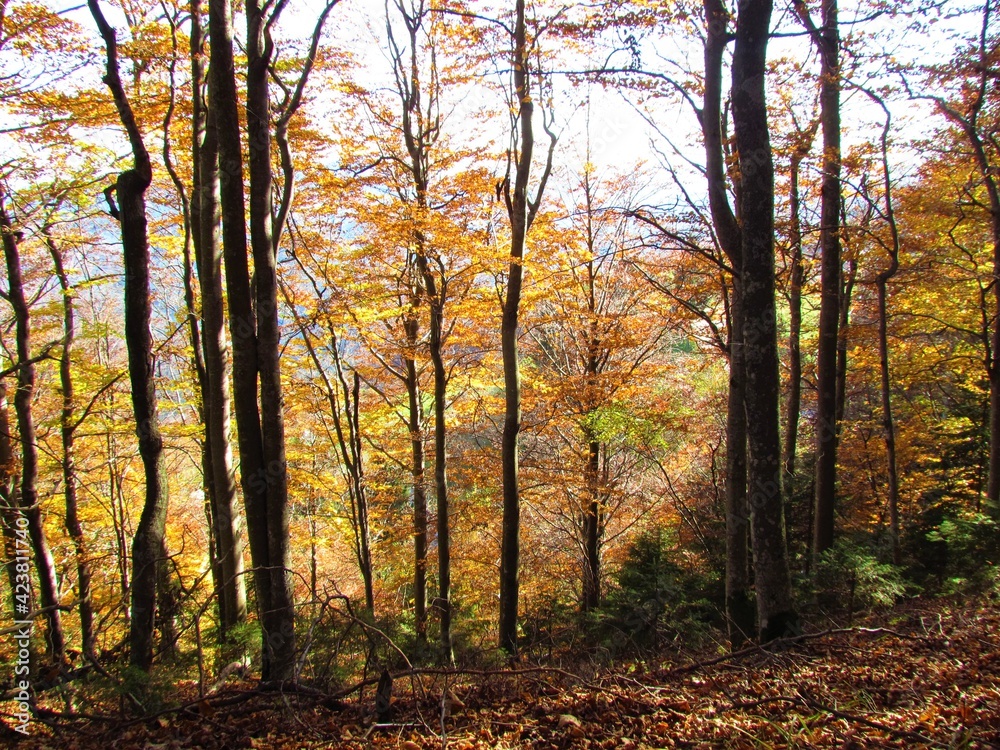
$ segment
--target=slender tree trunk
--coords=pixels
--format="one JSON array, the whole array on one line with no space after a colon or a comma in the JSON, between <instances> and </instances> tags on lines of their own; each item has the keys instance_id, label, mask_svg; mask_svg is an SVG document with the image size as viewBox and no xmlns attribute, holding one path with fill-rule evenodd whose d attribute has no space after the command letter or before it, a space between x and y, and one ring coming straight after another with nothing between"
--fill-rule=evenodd
<instances>
[{"instance_id":1,"label":"slender tree trunk","mask_svg":"<svg viewBox=\"0 0 1000 750\"><path fill-rule=\"evenodd\" d=\"M818 555L833 545L835 521L837 425L837 368L838 326L841 308L841 145L839 37L837 0L822 0L822 29L815 28L804 5L800 2L796 5L803 20L812 35L821 60L821 85L820 100L823 141L823 175L821 191L821 294L817 364L816 464L813 554Z\"/></svg>"},{"instance_id":2,"label":"slender tree trunk","mask_svg":"<svg viewBox=\"0 0 1000 750\"><path fill-rule=\"evenodd\" d=\"M75 327L74 290L71 286L64 266L61 248L52 237L47 235L46 240L61 289L63 301L63 338L60 362L60 381L62 394L61 435L63 451L62 461L65 507L65 525L74 546L77 572L78 606L81 628L81 643L82 653L90 657L95 656L94 614L92 601L91 584L92 577L83 528L79 518L78 483L75 460L75 433L77 426L76 405L71 358L75 337Z\"/></svg>"},{"instance_id":3,"label":"slender tree trunk","mask_svg":"<svg viewBox=\"0 0 1000 750\"><path fill-rule=\"evenodd\" d=\"M408 400L408 424L411 446L411 466L410 470L412 486L414 548L414 606L416 635L419 643L426 642L426 602L427 544L428 540L427 523L427 507L423 431L423 412L420 400L418 376L415 359L408 356L405 360L405 382ZM410 351L415 350L417 321L406 321L407 344Z\"/></svg>"},{"instance_id":4,"label":"slender tree trunk","mask_svg":"<svg viewBox=\"0 0 1000 750\"><path fill-rule=\"evenodd\" d=\"M163 578L161 567L167 563L163 558L168 499L167 480L156 398L152 338L150 330L151 308L147 225L144 195L152 179L151 163L119 75L115 31L106 21L96 0L88 0L88 4L99 27L107 49L107 73L104 79L112 93L120 118L129 138L133 153L134 167L120 174L114 188L105 191L113 214L120 222L125 262L125 330L133 406L140 453L144 466L146 498L132 544L133 570L130 633L130 664L147 672L152 665L157 581ZM112 189L118 198L117 209L111 198Z\"/></svg>"},{"instance_id":5,"label":"slender tree trunk","mask_svg":"<svg viewBox=\"0 0 1000 750\"><path fill-rule=\"evenodd\" d=\"M781 446L779 424L779 383L775 302L773 165L769 138L765 88L766 56L772 0L743 0L739 5L732 70L732 106L741 181L742 265L746 391L744 400L748 427L748 485L759 630L762 642L781 637L798 629L798 619L793 607L783 525L783 507L781 487Z\"/></svg>"},{"instance_id":6,"label":"slender tree trunk","mask_svg":"<svg viewBox=\"0 0 1000 750\"><path fill-rule=\"evenodd\" d=\"M901 565L899 502L899 483L896 456L895 433L891 402L891 387L888 344L887 319L887 281L894 275L894 271L880 273L877 282L878 308L878 324L882 418L883 430L887 456L888 500L890 523L890 539L892 558L894 565Z\"/></svg>"},{"instance_id":7,"label":"slender tree trunk","mask_svg":"<svg viewBox=\"0 0 1000 750\"><path fill-rule=\"evenodd\" d=\"M442 289L438 291L429 273L425 281L431 301L430 353L434 375L435 455L435 468L434 472L437 514L438 572L439 580L438 600L441 622L440 644L442 661L447 664L454 663L451 622L452 618L451 603L451 548L449 494L447 474L447 429L446 418L447 396L446 392L447 374L443 357L443 304L446 294L442 280Z\"/></svg>"},{"instance_id":8,"label":"slender tree trunk","mask_svg":"<svg viewBox=\"0 0 1000 750\"><path fill-rule=\"evenodd\" d=\"M524 0L516 0L516 17L513 43L514 94L519 105L520 149L516 165L513 190L508 185L506 190L511 231L511 255L501 325L501 345L504 379L505 413L502 437L502 467L503 511L501 549L499 639L500 646L512 655L517 653L517 621L519 597L519 550L520 514L519 465L519 434L521 427L521 385L518 348L519 315L523 277L523 261L528 221L528 181L534 144L532 121L534 106L530 90L530 80L527 72L529 60L526 32Z\"/></svg>"},{"instance_id":9,"label":"slender tree trunk","mask_svg":"<svg viewBox=\"0 0 1000 750\"><path fill-rule=\"evenodd\" d=\"M601 548L604 519L602 509L605 489L602 484L600 467L601 443L592 425L586 423L583 431L586 448L586 462L584 467L585 495L582 521L584 563L582 587L582 609L586 612L597 608L601 601ZM586 263L587 281L587 328L585 336L587 352L584 368L586 396L589 402L586 417L593 417L597 406L596 402L599 386L598 380L601 370L602 343L598 323L597 285L594 261L596 253L593 219L594 214L593 197L590 172L585 170L584 178L587 230L586 244L590 260Z\"/></svg>"},{"instance_id":10,"label":"slender tree trunk","mask_svg":"<svg viewBox=\"0 0 1000 750\"><path fill-rule=\"evenodd\" d=\"M17 562L18 552L17 533L19 513L18 508L19 500L16 482L16 469L10 429L6 379L0 378L0 523L2 527L4 546L4 565L10 589L11 619L17 621L24 612L18 612L18 585ZM28 600L33 599L33 590L28 590Z\"/></svg>"},{"instance_id":11,"label":"slender tree trunk","mask_svg":"<svg viewBox=\"0 0 1000 750\"><path fill-rule=\"evenodd\" d=\"M203 390L207 454L205 465L210 471L207 481L211 488L212 518L219 572L219 600L221 637L246 619L246 590L242 546L236 507L236 484L231 442L229 379L230 373L228 343L225 331L222 256L219 234L220 215L219 146L214 111L207 111L201 93L205 83L201 0L192 0L192 75L195 92L193 107L192 153L194 162L194 197L192 211L195 255L201 299L205 381Z\"/></svg>"},{"instance_id":12,"label":"slender tree trunk","mask_svg":"<svg viewBox=\"0 0 1000 750\"><path fill-rule=\"evenodd\" d=\"M407 321L407 342L411 351L415 351L418 325L415 315L425 292L430 308L429 346L433 372L435 430L434 435L435 472L434 477L437 512L438 593L435 605L440 615L440 648L442 663L453 664L451 613L450 517L447 472L447 456L446 393L448 376L443 357L444 307L447 297L447 281L443 265L440 274L440 285L431 267L427 237L419 222L428 212L430 155L439 134L440 115L437 109L440 93L434 53L434 39L428 35L427 46L431 50L432 70L426 92L421 88L421 71L418 56L421 40L419 35L424 19L424 5L407 8L401 3L397 3L409 36L409 60L407 65L392 33L392 23L387 25L397 76L397 89L401 102L401 121L404 141L409 159L407 165L415 192L418 219L413 229L413 257L420 276L411 282L411 319ZM419 452L421 517L414 508L418 531L417 566L426 566L426 509L423 484L423 449L421 439L421 414L413 408L413 395L417 389L415 361L408 359L406 365L408 391L411 395L410 421L413 444L415 491L418 448Z\"/></svg>"},{"instance_id":13,"label":"slender tree trunk","mask_svg":"<svg viewBox=\"0 0 1000 750\"><path fill-rule=\"evenodd\" d=\"M360 401L360 375L355 370L350 386L337 357L335 363L343 394L344 406L344 413L348 426L346 441L342 429L338 422L337 431L345 464L349 471L351 484L350 493L356 537L356 547L360 571L363 579L366 608L374 616L374 595L369 510L363 464L363 448L359 409Z\"/></svg>"},{"instance_id":14,"label":"slender tree trunk","mask_svg":"<svg viewBox=\"0 0 1000 750\"><path fill-rule=\"evenodd\" d=\"M785 479L790 483L794 480L796 460L798 429L801 407L801 392L802 372L800 342L801 338L802 313L801 308L804 274L800 210L800 192L799 185L801 161L808 152L808 144L793 153L790 168L790 203L789 248L790 252L789 295L789 387L786 404L786 426L783 451L783 463Z\"/></svg>"},{"instance_id":15,"label":"slender tree trunk","mask_svg":"<svg viewBox=\"0 0 1000 750\"><path fill-rule=\"evenodd\" d=\"M880 383L883 432L887 458L888 505L890 521L890 541L893 564L900 565L902 561L900 542L899 491L899 481L896 456L895 429L892 408L890 366L888 340L888 284L898 271L900 240L898 228L895 217L891 175L888 159L888 140L891 127L891 113L882 99L872 93L866 92L883 110L886 117L881 136L881 151L883 175L884 205L884 214L890 233L890 243L887 247L890 259L890 265L878 274L876 279L878 314L878 341L880 368Z\"/></svg>"},{"instance_id":16,"label":"slender tree trunk","mask_svg":"<svg viewBox=\"0 0 1000 750\"><path fill-rule=\"evenodd\" d=\"M843 422L846 408L847 382L848 363L847 359L850 315L850 309L857 272L857 261L853 257L848 260L847 274L841 292L841 305L838 326L836 398L836 413L835 421L839 438L840 428Z\"/></svg>"},{"instance_id":17,"label":"slender tree trunk","mask_svg":"<svg viewBox=\"0 0 1000 750\"><path fill-rule=\"evenodd\" d=\"M32 414L32 403L35 386L35 370L31 358L31 337L30 314L23 286L19 242L5 207L0 202L0 222L9 288L8 299L13 309L16 323L17 383L14 404L20 437L21 453L21 465L20 508L28 523L28 532L35 560L35 572L38 577L40 604L46 611L46 649L49 660L54 663L61 662L65 649L65 642L58 605L58 587L54 562L47 543L37 489L38 463L35 427Z\"/></svg>"},{"instance_id":18,"label":"slender tree trunk","mask_svg":"<svg viewBox=\"0 0 1000 750\"><path fill-rule=\"evenodd\" d=\"M586 446L586 463L584 469L584 475L586 491L583 511L583 545L584 561L582 593L582 611L590 611L599 607L601 599L600 580L601 569L600 562L601 493L600 454L601 443L595 438L585 436ZM588 430L586 432L592 435L592 431Z\"/></svg>"}]
</instances>

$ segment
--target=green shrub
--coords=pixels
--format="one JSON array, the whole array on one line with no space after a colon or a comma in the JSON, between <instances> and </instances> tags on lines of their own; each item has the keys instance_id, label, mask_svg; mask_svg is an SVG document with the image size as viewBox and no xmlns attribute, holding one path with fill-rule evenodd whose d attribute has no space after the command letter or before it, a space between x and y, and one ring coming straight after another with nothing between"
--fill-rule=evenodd
<instances>
[{"instance_id":1,"label":"green shrub","mask_svg":"<svg viewBox=\"0 0 1000 750\"><path fill-rule=\"evenodd\" d=\"M847 612L849 619L856 610L874 607L889 607L905 594L906 588L899 569L891 564L880 561L874 550L868 545L860 541L843 536L832 548L823 553L813 572L812 584L821 601L837 603Z\"/></svg>"},{"instance_id":2,"label":"green shrub","mask_svg":"<svg viewBox=\"0 0 1000 750\"><path fill-rule=\"evenodd\" d=\"M615 577L615 585L609 593L605 605L595 614L597 631L609 642L612 652L631 646L634 650L655 647L671 639L697 639L704 635L719 609L722 596L719 579L687 569L678 563L668 544L669 535L660 528L640 534L630 545L624 560Z\"/></svg>"},{"instance_id":3,"label":"green shrub","mask_svg":"<svg viewBox=\"0 0 1000 750\"><path fill-rule=\"evenodd\" d=\"M905 540L905 549L913 561L908 574L923 587L943 593L953 593L969 589L983 589L993 585L1000 556L1000 534L995 520L954 500L945 499L929 505L923 511L918 522L910 530Z\"/></svg>"}]
</instances>

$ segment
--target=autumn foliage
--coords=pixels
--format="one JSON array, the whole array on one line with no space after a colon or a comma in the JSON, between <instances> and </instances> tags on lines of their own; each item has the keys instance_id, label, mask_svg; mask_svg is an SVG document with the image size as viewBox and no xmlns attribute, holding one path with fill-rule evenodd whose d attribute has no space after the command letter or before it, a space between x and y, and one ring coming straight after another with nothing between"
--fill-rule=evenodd
<instances>
[{"instance_id":1,"label":"autumn foliage","mask_svg":"<svg viewBox=\"0 0 1000 750\"><path fill-rule=\"evenodd\" d=\"M987 743L998 738L996 570L1000 548L1000 191L996 179L1000 22L991 3L840 7L835 3L607 3L596 6L409 0L374 5L90 0L94 12L15 0L0 4L0 504L6 572L0 584L0 685L5 727L16 737L20 658L29 665L31 727L73 731L84 748L106 730L135 746L164 739L213 746L424 746L634 747L684 742L837 746ZM383 668L396 676L396 730L372 729L367 704ZM281 690L310 729L271 731ZM23 659L15 635L27 619L35 623ZM936 25L949 28L948 44L930 42ZM127 174L150 179L132 196ZM128 310L145 293L145 320Z\"/></svg>"}]
</instances>

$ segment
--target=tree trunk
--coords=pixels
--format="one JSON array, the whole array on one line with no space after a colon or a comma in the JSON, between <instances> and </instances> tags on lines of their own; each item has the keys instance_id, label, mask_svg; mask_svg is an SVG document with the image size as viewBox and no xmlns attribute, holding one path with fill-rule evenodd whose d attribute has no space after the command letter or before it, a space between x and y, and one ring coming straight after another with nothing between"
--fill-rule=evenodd
<instances>
[{"instance_id":1,"label":"tree trunk","mask_svg":"<svg viewBox=\"0 0 1000 750\"><path fill-rule=\"evenodd\" d=\"M848 363L847 359L850 313L850 307L857 275L857 260L852 257L848 262L847 275L843 282L838 328L837 362L836 399L835 423L837 427L838 439L846 408L847 381Z\"/></svg>"},{"instance_id":2,"label":"tree trunk","mask_svg":"<svg viewBox=\"0 0 1000 750\"><path fill-rule=\"evenodd\" d=\"M431 301L430 342L430 353L434 374L435 468L434 472L437 513L438 573L439 579L438 601L441 622L440 643L442 662L451 665L454 661L451 627L451 565L450 516L447 471L447 449L446 398L447 374L443 357L443 307L445 296L444 282L440 291L436 287L433 276L429 272L425 277L425 284Z\"/></svg>"},{"instance_id":3,"label":"tree trunk","mask_svg":"<svg viewBox=\"0 0 1000 750\"><path fill-rule=\"evenodd\" d=\"M6 207L0 202L0 222L9 288L8 299L13 309L16 323L17 383L14 404L20 437L21 463L20 509L27 522L29 536L35 560L35 572L38 578L40 604L46 611L46 652L51 663L61 662L65 649L65 643L58 603L58 587L54 562L47 543L37 489L38 465L36 436L32 413L32 403L35 385L35 370L31 358L31 337L30 314L23 285L18 236L14 232Z\"/></svg>"},{"instance_id":4,"label":"tree trunk","mask_svg":"<svg viewBox=\"0 0 1000 750\"><path fill-rule=\"evenodd\" d=\"M586 493L584 499L582 532L584 560L582 587L582 608L586 613L599 607L601 599L600 581L601 569L600 563L601 509L600 443L597 439L585 437L586 445L586 461L584 472Z\"/></svg>"},{"instance_id":5,"label":"tree trunk","mask_svg":"<svg viewBox=\"0 0 1000 750\"><path fill-rule=\"evenodd\" d=\"M0 378L0 523L2 527L4 546L4 565L10 589L11 601L11 619L16 622L24 612L19 612L17 558L19 554L17 532L20 515L18 509L19 503L15 477L16 469L10 429L6 379ZM28 591L22 590L27 596L29 602L34 598L28 577Z\"/></svg>"},{"instance_id":6,"label":"tree trunk","mask_svg":"<svg viewBox=\"0 0 1000 750\"><path fill-rule=\"evenodd\" d=\"M122 123L128 135L133 153L134 167L120 174L114 188L118 201L117 209L111 198L112 188L105 191L112 213L120 223L125 263L125 329L133 407L140 454L144 467L146 498L132 544L132 593L129 643L131 665L148 672L152 662L157 580L163 577L159 568L167 563L163 556L168 499L162 437L160 433L154 376L153 348L150 327L151 308L147 225L144 195L152 179L151 163L119 75L115 31L106 21L96 0L88 0L88 4L99 27L107 49L107 73L104 80L111 91Z\"/></svg>"},{"instance_id":7,"label":"tree trunk","mask_svg":"<svg viewBox=\"0 0 1000 750\"><path fill-rule=\"evenodd\" d=\"M798 619L792 605L790 576L786 557L781 486L781 449L779 423L779 383L775 304L773 167L769 137L765 89L766 55L772 0L744 0L739 6L732 66L732 107L741 181L742 269L746 387L745 398L748 444L748 487L760 640L768 641L798 630Z\"/></svg>"},{"instance_id":8,"label":"tree trunk","mask_svg":"<svg viewBox=\"0 0 1000 750\"><path fill-rule=\"evenodd\" d=\"M78 483L75 461L75 432L77 427L76 404L71 362L71 356L75 338L74 290L71 286L64 265L61 249L52 237L46 235L46 240L61 289L63 301L63 338L60 362L60 381L62 394L61 435L63 449L62 464L65 506L65 526L74 546L77 571L78 607L81 626L81 648L84 655L94 658L96 645L91 587L92 578L83 528L78 515L79 504L77 495Z\"/></svg>"},{"instance_id":9,"label":"tree trunk","mask_svg":"<svg viewBox=\"0 0 1000 750\"><path fill-rule=\"evenodd\" d=\"M206 443L209 458L205 463L210 472L205 482L211 487L212 519L219 573L220 636L224 639L231 628L243 622L246 616L246 589L242 548L236 506L236 484L231 443L228 342L226 336L223 285L222 250L219 240L220 206L218 135L214 111L207 111L201 93L205 79L200 0L192 0L192 75L195 92L193 107L192 153L194 164L192 214L193 234L201 304L205 379L203 391Z\"/></svg>"},{"instance_id":10,"label":"tree trunk","mask_svg":"<svg viewBox=\"0 0 1000 750\"><path fill-rule=\"evenodd\" d=\"M722 115L722 65L729 34L729 13L720 0L705 0L706 33L705 50L705 85L701 124L706 152L706 171L711 215L717 238L730 264L733 279L729 326L729 383L726 436L726 611L731 646L738 649L755 629L755 615L748 568L748 527L746 450L747 442L746 412L744 408L745 380L743 333L744 317L740 277L743 257L741 231L729 202L723 148Z\"/></svg>"},{"instance_id":11,"label":"tree trunk","mask_svg":"<svg viewBox=\"0 0 1000 750\"><path fill-rule=\"evenodd\" d=\"M747 504L747 419L745 407L746 381L745 349L743 339L745 321L742 282L734 277L730 302L729 375L726 434L727 445L726 466L726 608L731 648L739 649L756 631L756 616L754 598L750 586L750 527L750 510Z\"/></svg>"},{"instance_id":12,"label":"tree trunk","mask_svg":"<svg viewBox=\"0 0 1000 750\"><path fill-rule=\"evenodd\" d=\"M524 0L516 0L516 16L513 43L514 96L519 105L520 149L516 165L513 192L510 188L508 176L506 191L511 232L511 257L501 323L501 344L504 378L505 413L502 436L502 472L503 506L500 584L499 645L513 656L517 651L517 634L520 513L518 447L521 424L521 386L518 348L519 314L523 276L523 260L528 222L528 203L527 192L534 142L532 118L534 108L527 71L529 59L526 35Z\"/></svg>"},{"instance_id":13,"label":"tree trunk","mask_svg":"<svg viewBox=\"0 0 1000 750\"><path fill-rule=\"evenodd\" d=\"M408 427L411 445L411 465L410 470L412 486L414 548L414 601L415 629L418 642L422 644L426 641L426 585L428 532L427 527L427 508L423 432L423 411L421 405L416 361L408 355L405 359L405 383L408 400ZM406 322L407 347L411 352L415 349L417 341L417 320Z\"/></svg>"},{"instance_id":14,"label":"tree trunk","mask_svg":"<svg viewBox=\"0 0 1000 750\"><path fill-rule=\"evenodd\" d=\"M241 475L262 640L262 678L267 681L291 679L294 675L294 615L287 561L287 477L284 457L280 386L277 380L277 318L275 261L270 239L270 189L269 130L266 80L268 59L262 55L263 18L260 6L248 7L248 132L251 160L251 221L254 238L255 296L250 282L243 182L243 162L233 50L231 7L228 0L209 0L209 22L211 43L210 84L220 162L220 202L223 225L223 248L233 350L233 389L241 468ZM258 370L262 373L260 395L258 391Z\"/></svg>"},{"instance_id":15,"label":"tree trunk","mask_svg":"<svg viewBox=\"0 0 1000 750\"><path fill-rule=\"evenodd\" d=\"M835 521L837 425L837 367L838 327L841 310L841 144L839 38L837 0L822 0L822 29L816 29L803 3L799 2L796 6L805 24L811 33L821 61L820 115L823 138L823 175L821 191L821 294L817 364L816 464L813 554L819 555L833 545Z\"/></svg>"},{"instance_id":16,"label":"tree trunk","mask_svg":"<svg viewBox=\"0 0 1000 750\"><path fill-rule=\"evenodd\" d=\"M149 261L143 193L148 182L133 169L119 175L116 185L125 258L125 326L133 407L146 487L145 504L133 537L132 554L130 660L132 665L148 672L153 660L153 638L158 568L166 562L162 557L167 510L167 479L163 455L163 443L159 428L154 379L152 340L150 332Z\"/></svg>"},{"instance_id":17,"label":"tree trunk","mask_svg":"<svg viewBox=\"0 0 1000 750\"><path fill-rule=\"evenodd\" d=\"M891 174L888 159L888 139L891 126L891 113L882 99L870 92L866 92L883 110L886 117L881 136L881 154L883 175L884 205L884 216L890 232L890 243L887 247L890 259L890 265L876 276L878 315L878 339L883 433L887 457L888 506L890 521L890 541L893 564L900 565L902 561L900 542L899 495L899 480L897 468L894 421L892 412L891 385L888 338L888 284L898 271L900 242L898 227L895 218Z\"/></svg>"},{"instance_id":18,"label":"tree trunk","mask_svg":"<svg viewBox=\"0 0 1000 750\"><path fill-rule=\"evenodd\" d=\"M247 99L246 106L250 186L249 196L251 245L254 263L254 282L259 383L260 422L266 503L260 514L265 520L265 530L257 529L266 540L270 586L268 606L264 612L264 627L273 659L271 680L293 680L295 671L294 600L290 564L288 486L279 355L281 346L278 316L276 248L272 236L272 195L271 130L268 80L272 46L266 31L268 2L255 0L247 4Z\"/></svg>"},{"instance_id":19,"label":"tree trunk","mask_svg":"<svg viewBox=\"0 0 1000 750\"><path fill-rule=\"evenodd\" d=\"M804 277L801 220L801 205L799 184L802 161L810 150L814 134L814 130L806 132L806 140L798 145L792 156L790 165L789 248L790 252L789 293L789 386L786 403L786 425L783 452L783 464L785 480L789 483L794 482L796 462L798 429L801 409L802 364L800 346L802 318L801 306Z\"/></svg>"},{"instance_id":20,"label":"tree trunk","mask_svg":"<svg viewBox=\"0 0 1000 750\"><path fill-rule=\"evenodd\" d=\"M434 477L437 511L438 591L436 604L440 617L440 647L443 664L454 663L451 629L451 602L450 527L447 466L446 392L448 376L443 357L444 309L447 297L447 281L442 264L439 281L431 267L427 239L419 220L428 214L428 202L430 155L439 134L440 116L436 109L440 96L437 69L432 70L426 93L421 87L421 73L418 55L424 12L423 6L407 8L400 2L396 7L402 15L409 38L409 58L408 65L392 34L392 23L387 24L396 71L397 92L400 97L402 130L409 160L406 165L412 179L416 200L418 221L413 228L413 257L420 277L412 283L411 320L407 320L407 343L412 352L416 347L418 321L415 316L425 292L430 308L429 350L433 371L435 429L434 434L435 473ZM413 407L413 395L417 389L415 361L406 359L407 388L411 396L410 420L413 443L415 493L418 446L420 450L420 499L424 506L419 518L415 502L415 519L423 526L421 539L418 524L418 539L423 546L417 557L417 564L426 566L426 512L423 483L423 461L420 414ZM434 38L428 38L427 44L434 56Z\"/></svg>"}]
</instances>

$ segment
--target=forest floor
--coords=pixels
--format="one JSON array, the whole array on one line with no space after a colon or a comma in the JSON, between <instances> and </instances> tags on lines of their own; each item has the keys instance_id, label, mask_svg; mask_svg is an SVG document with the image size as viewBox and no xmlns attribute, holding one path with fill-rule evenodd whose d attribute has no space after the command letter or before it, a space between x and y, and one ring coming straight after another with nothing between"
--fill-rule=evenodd
<instances>
[{"instance_id":1,"label":"forest floor","mask_svg":"<svg viewBox=\"0 0 1000 750\"><path fill-rule=\"evenodd\" d=\"M1000 609L996 600L914 600L889 611L863 618L863 625L810 632L800 640L765 650L755 647L724 655L717 650L599 668L578 653L572 663L514 666L508 669L443 671L430 669L395 675L391 725L374 722L374 679L331 696L315 691L268 693L255 690L251 682L232 682L211 697L199 700L195 685L177 687L176 706L144 720L125 719L112 710L77 718L51 712L30 723L31 734L18 747L72 749L148 748L152 750L247 748L290 749L347 748L452 748L662 748L675 747L1000 748Z\"/></svg>"}]
</instances>

